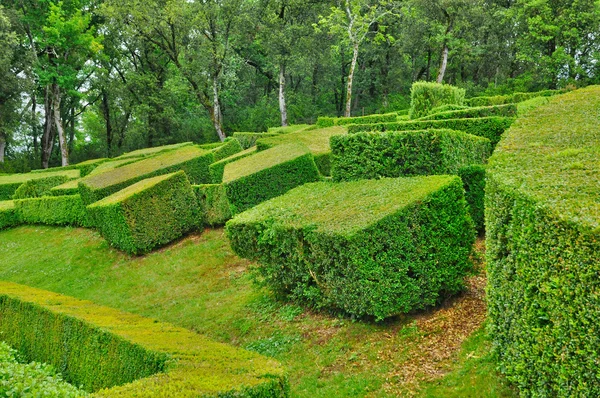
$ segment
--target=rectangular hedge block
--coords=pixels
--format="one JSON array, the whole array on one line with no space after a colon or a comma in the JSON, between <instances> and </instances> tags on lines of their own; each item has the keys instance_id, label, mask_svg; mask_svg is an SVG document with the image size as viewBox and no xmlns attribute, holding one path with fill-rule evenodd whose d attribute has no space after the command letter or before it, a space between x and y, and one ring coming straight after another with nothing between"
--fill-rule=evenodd
<instances>
[{"instance_id":1,"label":"rectangular hedge block","mask_svg":"<svg viewBox=\"0 0 600 398\"><path fill-rule=\"evenodd\" d=\"M232 137L228 137L219 147L213 149L212 152L214 155L214 161L217 162L224 159L229 157L237 153L242 151L243 149L239 141Z\"/></svg>"},{"instance_id":2,"label":"rectangular hedge block","mask_svg":"<svg viewBox=\"0 0 600 398\"><path fill-rule=\"evenodd\" d=\"M0 201L12 199L13 196L17 189L25 182L36 179L44 179L56 176L64 176L69 179L76 179L80 177L80 171L76 169L66 170L42 173L35 173L15 174L3 176L0 176Z\"/></svg>"},{"instance_id":3,"label":"rectangular hedge block","mask_svg":"<svg viewBox=\"0 0 600 398\"><path fill-rule=\"evenodd\" d=\"M276 361L251 352L212 341L194 332L155 320L97 305L91 302L8 282L0 282L0 334L3 340L19 351L27 361L49 363L61 373L65 380L90 392L92 397L150 398L187 397L286 398L289 392L289 386L282 366Z\"/></svg>"},{"instance_id":4,"label":"rectangular hedge block","mask_svg":"<svg viewBox=\"0 0 600 398\"><path fill-rule=\"evenodd\" d=\"M68 181L69 177L57 175L59 176L53 176L26 181L14 192L13 199L37 198L50 194L51 189Z\"/></svg>"},{"instance_id":5,"label":"rectangular hedge block","mask_svg":"<svg viewBox=\"0 0 600 398\"><path fill-rule=\"evenodd\" d=\"M193 186L198 202L201 224L207 224L211 226L223 226L228 220L232 218L230 203L227 197L225 186L224 184L205 184Z\"/></svg>"},{"instance_id":6,"label":"rectangular hedge block","mask_svg":"<svg viewBox=\"0 0 600 398\"><path fill-rule=\"evenodd\" d=\"M45 197L15 200L15 206L23 222L27 224L62 225L83 226L85 227L90 226L86 208L81 199L80 195L70 195L66 196L45 196Z\"/></svg>"},{"instance_id":7,"label":"rectangular hedge block","mask_svg":"<svg viewBox=\"0 0 600 398\"><path fill-rule=\"evenodd\" d=\"M488 138L494 148L505 130L509 128L515 119L504 117L487 117L483 118L474 118L420 121L421 120L379 124L352 125L348 127L348 133L369 132L400 131L434 129L448 129L462 131L474 135Z\"/></svg>"},{"instance_id":8,"label":"rectangular hedge block","mask_svg":"<svg viewBox=\"0 0 600 398\"><path fill-rule=\"evenodd\" d=\"M476 118L495 116L508 117L517 117L517 104L505 104L507 105L488 106L446 111L434 113L419 119L420 120L436 120L453 119Z\"/></svg>"},{"instance_id":9,"label":"rectangular hedge block","mask_svg":"<svg viewBox=\"0 0 600 398\"><path fill-rule=\"evenodd\" d=\"M338 118L328 117L319 117L317 120L316 126L322 128L336 126L340 126L352 124L358 124L381 123L392 122L396 121L398 115L397 111L393 113L383 114L379 114L355 117L343 117Z\"/></svg>"},{"instance_id":10,"label":"rectangular hedge block","mask_svg":"<svg viewBox=\"0 0 600 398\"><path fill-rule=\"evenodd\" d=\"M259 262L258 271L266 284L277 294L317 308L337 308L355 316L372 316L379 319L431 306L462 289L464 276L473 268L469 259L475 234L468 213L461 180L455 176L429 176L423 177L355 181L340 183L321 182L305 185L238 215L227 223L227 234L237 255Z\"/></svg>"},{"instance_id":11,"label":"rectangular hedge block","mask_svg":"<svg viewBox=\"0 0 600 398\"><path fill-rule=\"evenodd\" d=\"M264 201L283 194L293 188L308 182L318 181L320 176L313 157L308 148L301 144L296 143L292 144L282 145L258 153L250 157L244 158L228 164L225 167L223 180L226 187L226 193L231 205L232 213L239 213Z\"/></svg>"},{"instance_id":12,"label":"rectangular hedge block","mask_svg":"<svg viewBox=\"0 0 600 398\"><path fill-rule=\"evenodd\" d=\"M410 119L416 119L428 115L431 109L444 105L464 105L465 90L451 85L420 81L412 84L411 91L411 104L409 112Z\"/></svg>"},{"instance_id":13,"label":"rectangular hedge block","mask_svg":"<svg viewBox=\"0 0 600 398\"><path fill-rule=\"evenodd\" d=\"M121 160L126 159L147 157L155 155L160 153L174 150L193 145L193 142L184 142L186 143L181 143L149 148L145 148L129 152L122 155L113 159L117 160Z\"/></svg>"},{"instance_id":14,"label":"rectangular hedge block","mask_svg":"<svg viewBox=\"0 0 600 398\"><path fill-rule=\"evenodd\" d=\"M360 179L374 179L384 177L396 177L414 175L456 174L461 167L473 164L485 164L490 154L490 143L488 139L467 134L463 132L448 130L432 130L421 131L372 133L361 133L343 136L336 136L331 138L332 155L332 176L335 181L346 181Z\"/></svg>"},{"instance_id":15,"label":"rectangular hedge block","mask_svg":"<svg viewBox=\"0 0 600 398\"><path fill-rule=\"evenodd\" d=\"M95 203L87 207L92 224L99 229L104 238L113 246L132 254L143 254L179 238L198 226L198 210L197 201L193 190L185 173L181 171L176 173L160 176L141 181Z\"/></svg>"},{"instance_id":16,"label":"rectangular hedge block","mask_svg":"<svg viewBox=\"0 0 600 398\"><path fill-rule=\"evenodd\" d=\"M253 155L258 149L254 146L223 159L214 163L209 166L209 170L211 178L211 182L214 184L219 184L223 181L223 177L225 166L230 163L243 158Z\"/></svg>"},{"instance_id":17,"label":"rectangular hedge block","mask_svg":"<svg viewBox=\"0 0 600 398\"><path fill-rule=\"evenodd\" d=\"M162 153L150 158L146 159L98 174L89 176L79 182L79 187L84 203L90 204L144 179L175 172L181 170L185 171L190 181L195 184L210 183L209 165L215 161L213 152L203 150L193 146L186 146L181 148Z\"/></svg>"},{"instance_id":18,"label":"rectangular hedge block","mask_svg":"<svg viewBox=\"0 0 600 398\"><path fill-rule=\"evenodd\" d=\"M15 207L14 201L0 201L0 230L12 227L21 224L21 220L19 216L18 212Z\"/></svg>"}]
</instances>

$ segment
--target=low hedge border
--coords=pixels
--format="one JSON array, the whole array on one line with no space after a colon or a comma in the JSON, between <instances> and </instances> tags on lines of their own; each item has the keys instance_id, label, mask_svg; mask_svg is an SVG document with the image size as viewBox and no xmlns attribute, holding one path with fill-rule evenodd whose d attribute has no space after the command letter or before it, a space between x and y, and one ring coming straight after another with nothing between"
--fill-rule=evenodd
<instances>
[{"instance_id":1,"label":"low hedge border","mask_svg":"<svg viewBox=\"0 0 600 398\"><path fill-rule=\"evenodd\" d=\"M448 129L462 131L470 134L487 138L491 141L492 149L497 144L504 131L509 128L515 119L504 117L487 117L483 118L449 119L442 120L412 121L378 124L352 125L348 126L348 133L352 134L360 132L404 131L413 130L438 129Z\"/></svg>"},{"instance_id":2,"label":"low hedge border","mask_svg":"<svg viewBox=\"0 0 600 398\"><path fill-rule=\"evenodd\" d=\"M224 159L229 157L239 152L244 151L238 140L229 136L221 145L211 151L214 155L214 161L217 162Z\"/></svg>"},{"instance_id":3,"label":"low hedge border","mask_svg":"<svg viewBox=\"0 0 600 398\"><path fill-rule=\"evenodd\" d=\"M69 178L65 176L52 176L50 177L30 180L22 184L15 192L13 196L13 199L37 198L42 196L49 195L52 188L67 182Z\"/></svg>"},{"instance_id":4,"label":"low hedge border","mask_svg":"<svg viewBox=\"0 0 600 398\"><path fill-rule=\"evenodd\" d=\"M225 167L227 164L252 155L257 151L257 147L251 147L214 163L209 166L209 170L211 178L211 182L214 184L220 184L223 180L223 175Z\"/></svg>"},{"instance_id":5,"label":"low hedge border","mask_svg":"<svg viewBox=\"0 0 600 398\"><path fill-rule=\"evenodd\" d=\"M493 116L512 117L516 117L518 112L517 105L515 104L505 104L507 105L487 106L440 112L423 117L418 120L435 120L454 119L477 118Z\"/></svg>"},{"instance_id":6,"label":"low hedge border","mask_svg":"<svg viewBox=\"0 0 600 398\"><path fill-rule=\"evenodd\" d=\"M68 170L74 170L76 169L80 171L80 176L83 177L89 174L94 170L101 164L102 164L111 160L108 158L102 158L98 159L93 159L89 160L79 163L67 166L61 167L56 167L45 169L40 169L32 170L31 173L39 173L58 172Z\"/></svg>"},{"instance_id":7,"label":"low hedge border","mask_svg":"<svg viewBox=\"0 0 600 398\"><path fill-rule=\"evenodd\" d=\"M411 90L411 103L409 111L409 119L416 119L428 115L431 109L445 105L463 105L466 91L457 87L451 85L421 81L413 83Z\"/></svg>"},{"instance_id":8,"label":"low hedge border","mask_svg":"<svg viewBox=\"0 0 600 398\"><path fill-rule=\"evenodd\" d=\"M80 177L80 171L76 169L67 170L43 173L36 173L14 174L4 176L0 176L0 201L12 199L13 196L17 189L25 182L36 179L43 179L55 176L64 176L70 179L76 179Z\"/></svg>"},{"instance_id":9,"label":"low hedge border","mask_svg":"<svg viewBox=\"0 0 600 398\"><path fill-rule=\"evenodd\" d=\"M91 392L93 397L227 397L282 398L288 396L289 386L282 367L275 361L247 351L211 341L193 332L151 319L119 311L63 295L6 282L0 282L0 331L5 341L18 350L28 359L51 364L62 373L66 380Z\"/></svg>"},{"instance_id":10,"label":"low hedge border","mask_svg":"<svg viewBox=\"0 0 600 398\"><path fill-rule=\"evenodd\" d=\"M324 182L307 184L236 216L227 223L226 230L233 249L238 255L259 262L257 270L267 286L277 294L317 308L336 308L355 316L372 316L379 320L391 316L434 305L463 287L463 277L473 268L469 259L475 235L464 197L462 183L457 176L427 176L423 177L355 181L339 183Z\"/></svg>"},{"instance_id":11,"label":"low hedge border","mask_svg":"<svg viewBox=\"0 0 600 398\"><path fill-rule=\"evenodd\" d=\"M238 140L243 149L247 149L253 147L258 139L267 137L271 137L279 135L279 133L267 133L245 132L235 132L232 137Z\"/></svg>"},{"instance_id":12,"label":"low hedge border","mask_svg":"<svg viewBox=\"0 0 600 398\"><path fill-rule=\"evenodd\" d=\"M570 90L563 89L561 90L545 90L537 92L527 93L515 93L507 95L490 96L474 97L466 100L466 104L470 106L485 106L500 105L512 103L518 103L537 97L548 97L568 92Z\"/></svg>"},{"instance_id":13,"label":"low hedge border","mask_svg":"<svg viewBox=\"0 0 600 398\"><path fill-rule=\"evenodd\" d=\"M358 124L381 123L392 122L396 121L398 115L397 111L393 113L383 114L378 114L365 116L351 117L342 117L338 118L332 117L319 117L317 120L316 127L323 128L335 126L342 126L352 124Z\"/></svg>"},{"instance_id":14,"label":"low hedge border","mask_svg":"<svg viewBox=\"0 0 600 398\"><path fill-rule=\"evenodd\" d=\"M114 160L121 160L131 158L140 158L157 155L157 154L174 150L193 145L192 141L181 143L161 146L149 148L145 148L129 152L114 158Z\"/></svg>"},{"instance_id":15,"label":"low hedge border","mask_svg":"<svg viewBox=\"0 0 600 398\"><path fill-rule=\"evenodd\" d=\"M21 218L16 210L14 202L12 201L0 201L0 230L16 226L21 224Z\"/></svg>"},{"instance_id":16,"label":"low hedge border","mask_svg":"<svg viewBox=\"0 0 600 398\"><path fill-rule=\"evenodd\" d=\"M197 185L193 186L194 192L198 201L200 220L201 225L207 224L213 227L225 225L228 220L232 218L231 206L227 196L226 189L224 184L206 184L202 185Z\"/></svg>"},{"instance_id":17,"label":"low hedge border","mask_svg":"<svg viewBox=\"0 0 600 398\"><path fill-rule=\"evenodd\" d=\"M200 227L197 200L187 177L183 170L179 172L147 179L130 186L87 207L92 224L99 229L103 237L112 245L131 254L141 254L146 253L159 246L172 242L195 228Z\"/></svg>"},{"instance_id":18,"label":"low hedge border","mask_svg":"<svg viewBox=\"0 0 600 398\"><path fill-rule=\"evenodd\" d=\"M86 207L81 199L80 195L69 195L67 196L48 196L37 198L15 200L15 207L23 223L30 224L59 225L67 225L87 227L91 226L87 214Z\"/></svg>"}]
</instances>

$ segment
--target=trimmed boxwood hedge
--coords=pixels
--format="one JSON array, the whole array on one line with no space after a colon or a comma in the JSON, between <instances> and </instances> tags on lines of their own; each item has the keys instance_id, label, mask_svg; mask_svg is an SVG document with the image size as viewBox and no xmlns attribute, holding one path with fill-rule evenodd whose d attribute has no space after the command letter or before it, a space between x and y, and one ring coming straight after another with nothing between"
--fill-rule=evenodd
<instances>
[{"instance_id":1,"label":"trimmed boxwood hedge","mask_svg":"<svg viewBox=\"0 0 600 398\"><path fill-rule=\"evenodd\" d=\"M0 201L0 230L12 227L21 224L21 220L17 211L16 210L14 202L12 201Z\"/></svg>"},{"instance_id":2,"label":"trimmed boxwood hedge","mask_svg":"<svg viewBox=\"0 0 600 398\"><path fill-rule=\"evenodd\" d=\"M67 196L46 196L38 198L15 200L15 207L21 218L23 223L30 224L61 225L65 225L82 226L86 227L90 225L87 215L86 207L81 199L80 195L69 195Z\"/></svg>"},{"instance_id":3,"label":"trimmed boxwood hedge","mask_svg":"<svg viewBox=\"0 0 600 398\"><path fill-rule=\"evenodd\" d=\"M346 181L360 179L374 179L384 177L395 177L415 175L450 174L456 174L460 168L472 164L485 164L490 154L490 143L488 139L452 130L432 130L420 131L371 133L360 133L342 136L335 136L331 138L332 155L332 176L335 181Z\"/></svg>"},{"instance_id":4,"label":"trimmed boxwood hedge","mask_svg":"<svg viewBox=\"0 0 600 398\"><path fill-rule=\"evenodd\" d=\"M160 153L167 152L189 146L193 145L193 142L184 142L186 143L181 143L149 148L145 148L126 153L113 159L120 160L132 158L140 158L144 157L153 156Z\"/></svg>"},{"instance_id":5,"label":"trimmed boxwood hedge","mask_svg":"<svg viewBox=\"0 0 600 398\"><path fill-rule=\"evenodd\" d=\"M486 166L479 164L472 164L459 169L457 173L461 178L463 182L463 186L465 190L465 198L469 206L469 212L474 223L476 229L479 233L483 233L485 229L484 214L484 201L486 181Z\"/></svg>"},{"instance_id":6,"label":"trimmed boxwood hedge","mask_svg":"<svg viewBox=\"0 0 600 398\"><path fill-rule=\"evenodd\" d=\"M221 145L213 149L212 151L214 155L214 161L216 162L229 157L237 153L242 151L243 149L238 140L229 136Z\"/></svg>"},{"instance_id":7,"label":"trimmed boxwood hedge","mask_svg":"<svg viewBox=\"0 0 600 398\"><path fill-rule=\"evenodd\" d=\"M54 176L26 181L14 192L13 199L36 198L51 194L50 193L51 188L62 184L69 180L67 176Z\"/></svg>"},{"instance_id":8,"label":"trimmed boxwood hedge","mask_svg":"<svg viewBox=\"0 0 600 398\"><path fill-rule=\"evenodd\" d=\"M494 116L513 117L517 117L517 104L507 104L505 105L489 106L469 108L465 109L440 112L420 118L419 120L435 120L452 119L475 118Z\"/></svg>"},{"instance_id":9,"label":"trimmed boxwood hedge","mask_svg":"<svg viewBox=\"0 0 600 398\"><path fill-rule=\"evenodd\" d=\"M64 176L70 179L76 179L80 177L80 171L76 169L65 170L43 173L35 173L15 174L3 176L0 176L0 201L12 199L15 192L22 184L30 180L39 179L43 179L55 176Z\"/></svg>"},{"instance_id":10,"label":"trimmed boxwood hedge","mask_svg":"<svg viewBox=\"0 0 600 398\"><path fill-rule=\"evenodd\" d=\"M233 215L239 213L264 201L283 194L293 188L308 182L312 182L320 180L320 175L312 155L307 147L299 143L293 143L279 146L259 152L252 156L244 158L228 164L225 167L223 180L226 187L227 196L230 202Z\"/></svg>"},{"instance_id":11,"label":"trimmed boxwood hedge","mask_svg":"<svg viewBox=\"0 0 600 398\"><path fill-rule=\"evenodd\" d=\"M500 361L500 368L519 388L522 396L575 397L600 397L599 359L600 333L598 322L600 311L600 167L600 120L597 113L600 108L600 86L594 86L557 97L518 120L504 136L490 160L486 190L486 211L489 326L494 350Z\"/></svg>"},{"instance_id":12,"label":"trimmed boxwood hedge","mask_svg":"<svg viewBox=\"0 0 600 398\"><path fill-rule=\"evenodd\" d=\"M460 110L469 108L469 106L462 105L448 104L444 105L433 108L429 111L429 115L432 115L438 113L450 111Z\"/></svg>"},{"instance_id":13,"label":"trimmed boxwood hedge","mask_svg":"<svg viewBox=\"0 0 600 398\"><path fill-rule=\"evenodd\" d=\"M257 147L251 147L214 163L209 166L209 170L211 178L211 182L214 184L220 184L223 180L223 175L225 167L227 164L246 157L253 155L257 151Z\"/></svg>"},{"instance_id":14,"label":"trimmed boxwood hedge","mask_svg":"<svg viewBox=\"0 0 600 398\"><path fill-rule=\"evenodd\" d=\"M527 93L520 93L520 92L507 95L490 96L476 97L468 99L465 101L468 106L488 106L522 102L537 97L548 97L568 92L569 91L564 89L562 90L545 90L537 92Z\"/></svg>"},{"instance_id":15,"label":"trimmed boxwood hedge","mask_svg":"<svg viewBox=\"0 0 600 398\"><path fill-rule=\"evenodd\" d=\"M379 319L431 306L462 289L464 276L473 268L469 259L475 235L464 197L462 183L458 176L428 176L424 177L354 181L339 183L324 182L307 184L236 216L227 223L227 234L237 255L259 262L258 271L266 284L277 294L317 308L337 308L355 316L372 316Z\"/></svg>"},{"instance_id":16,"label":"trimmed boxwood hedge","mask_svg":"<svg viewBox=\"0 0 600 398\"><path fill-rule=\"evenodd\" d=\"M279 135L279 133L267 133L245 132L235 132L232 137L238 140L243 149L247 149L255 145L257 140L261 138L270 137Z\"/></svg>"},{"instance_id":17,"label":"trimmed boxwood hedge","mask_svg":"<svg viewBox=\"0 0 600 398\"><path fill-rule=\"evenodd\" d=\"M428 82L414 82L411 88L411 104L409 112L410 119L416 119L428 115L431 109L444 105L464 105L465 90L451 85Z\"/></svg>"},{"instance_id":18,"label":"trimmed boxwood hedge","mask_svg":"<svg viewBox=\"0 0 600 398\"><path fill-rule=\"evenodd\" d=\"M45 169L38 169L30 171L33 173L51 173L58 172L68 170L74 170L76 169L80 171L80 176L83 177L89 174L94 170L100 165L110 160L109 158L102 158L98 159L93 159L89 160L79 163L67 166L61 167L56 167Z\"/></svg>"},{"instance_id":19,"label":"trimmed boxwood hedge","mask_svg":"<svg viewBox=\"0 0 600 398\"><path fill-rule=\"evenodd\" d=\"M175 173L156 177L144 180L88 206L88 211L92 224L99 229L104 238L113 246L132 254L141 254L146 253L157 247L168 243L182 236L198 226L199 219L197 201L186 174L182 171Z\"/></svg>"},{"instance_id":20,"label":"trimmed boxwood hedge","mask_svg":"<svg viewBox=\"0 0 600 398\"><path fill-rule=\"evenodd\" d=\"M462 131L470 134L487 138L491 141L493 149L504 131L511 126L515 119L504 117L486 117L484 118L450 119L444 120L411 121L392 123L357 125L352 125L348 126L348 133L387 131L402 131L432 129L448 129Z\"/></svg>"},{"instance_id":21,"label":"trimmed boxwood hedge","mask_svg":"<svg viewBox=\"0 0 600 398\"><path fill-rule=\"evenodd\" d=\"M289 386L281 365L275 361L247 351L211 341L196 333L151 319L119 311L74 298L9 282L0 282L0 333L5 341L19 351L26 359L52 364L71 384L80 385L95 397L224 397L282 398L288 396Z\"/></svg>"},{"instance_id":22,"label":"trimmed boxwood hedge","mask_svg":"<svg viewBox=\"0 0 600 398\"><path fill-rule=\"evenodd\" d=\"M232 216L229 199L228 201L226 191L224 184L205 184L193 186L194 191L198 201L199 212L200 216L200 225L207 224L211 226L223 226Z\"/></svg>"},{"instance_id":23,"label":"trimmed boxwood hedge","mask_svg":"<svg viewBox=\"0 0 600 398\"><path fill-rule=\"evenodd\" d=\"M98 174L89 176L79 181L79 189L84 203L90 204L144 179L181 170L185 171L190 181L195 184L210 183L209 165L214 162L214 153L191 146L186 146L179 149L172 150L140 161Z\"/></svg>"},{"instance_id":24,"label":"trimmed boxwood hedge","mask_svg":"<svg viewBox=\"0 0 600 398\"><path fill-rule=\"evenodd\" d=\"M338 118L330 117L319 117L317 120L316 126L320 128L330 127L335 126L340 126L352 124L358 124L381 123L392 122L396 121L398 115L397 111L393 113L383 114L379 114L355 117L342 117Z\"/></svg>"}]
</instances>

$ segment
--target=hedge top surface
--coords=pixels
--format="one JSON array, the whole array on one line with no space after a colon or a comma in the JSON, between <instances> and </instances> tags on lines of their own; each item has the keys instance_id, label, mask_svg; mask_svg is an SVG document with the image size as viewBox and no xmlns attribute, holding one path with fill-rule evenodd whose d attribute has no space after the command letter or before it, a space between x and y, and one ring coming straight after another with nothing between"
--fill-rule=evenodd
<instances>
[{"instance_id":1,"label":"hedge top surface","mask_svg":"<svg viewBox=\"0 0 600 398\"><path fill-rule=\"evenodd\" d=\"M321 128L308 131L304 131L260 139L257 143L260 147L261 145L271 147L278 145L299 142L303 143L312 153L316 155L330 152L330 137L337 135L342 135L347 134L347 126L333 126L335 127Z\"/></svg>"},{"instance_id":2,"label":"hedge top surface","mask_svg":"<svg viewBox=\"0 0 600 398\"><path fill-rule=\"evenodd\" d=\"M337 183L327 182L310 183L294 189L286 194L263 203L238 215L227 224L243 224L273 220L284 227L303 228L310 227L319 232L328 233L339 233L350 235L367 227L385 217L395 213L401 209L422 200L432 193L454 182L459 177L442 175L443 176L425 176L402 178L385 178L377 180L363 180Z\"/></svg>"},{"instance_id":3,"label":"hedge top surface","mask_svg":"<svg viewBox=\"0 0 600 398\"><path fill-rule=\"evenodd\" d=\"M181 163L209 153L209 151L203 150L194 146L187 146L174 150L146 159L98 174L91 175L84 179L86 185L95 189L99 189L125 182L137 177L154 172L163 168L172 166L175 164Z\"/></svg>"},{"instance_id":4,"label":"hedge top surface","mask_svg":"<svg viewBox=\"0 0 600 398\"><path fill-rule=\"evenodd\" d=\"M244 387L250 387L265 383L272 379L284 377L284 371L279 363L255 353L212 341L191 331L151 319L98 305L91 302L13 283L0 281L0 296L7 296L25 302L36 304L53 312L78 319L152 351L168 354L173 360L166 373L161 373L122 386L100 391L93 395L108 396L170 396L175 390L178 396L186 397L210 395L229 392Z\"/></svg>"},{"instance_id":5,"label":"hedge top surface","mask_svg":"<svg viewBox=\"0 0 600 398\"><path fill-rule=\"evenodd\" d=\"M282 145L256 153L257 154L226 164L224 171L223 182L228 182L236 180L240 178L245 177L260 171L310 153L309 149L305 145L298 143L293 143Z\"/></svg>"},{"instance_id":6,"label":"hedge top surface","mask_svg":"<svg viewBox=\"0 0 600 398\"><path fill-rule=\"evenodd\" d=\"M6 210L10 210L15 208L15 204L14 201L10 200L6 200L8 201L0 201L0 211Z\"/></svg>"},{"instance_id":7,"label":"hedge top surface","mask_svg":"<svg viewBox=\"0 0 600 398\"><path fill-rule=\"evenodd\" d=\"M161 152L174 150L183 147L193 145L193 142L186 142L184 143L174 144L170 145L166 145L157 147L147 148L141 149L126 153L114 159L123 159L135 157L143 157L156 154Z\"/></svg>"},{"instance_id":8,"label":"hedge top surface","mask_svg":"<svg viewBox=\"0 0 600 398\"><path fill-rule=\"evenodd\" d=\"M8 184L12 184L23 183L30 180L37 179L44 179L49 177L58 176L65 176L71 179L76 179L80 177L80 170L76 169L72 169L70 170L66 170L50 172L42 173L35 173L13 174L4 176L0 176L0 185Z\"/></svg>"},{"instance_id":9,"label":"hedge top surface","mask_svg":"<svg viewBox=\"0 0 600 398\"><path fill-rule=\"evenodd\" d=\"M590 87L552 98L550 102L518 119L504 135L490 160L489 173L498 181L517 190L540 203L562 219L588 226L595 229L600 227L600 85Z\"/></svg>"},{"instance_id":10,"label":"hedge top surface","mask_svg":"<svg viewBox=\"0 0 600 398\"><path fill-rule=\"evenodd\" d=\"M121 202L126 199L131 197L138 193L143 191L165 180L170 178L177 173L184 174L186 173L183 171L178 171L180 172L163 175L158 176L140 181L119 191L114 194L104 198L88 206L91 207L99 207L117 203Z\"/></svg>"}]
</instances>

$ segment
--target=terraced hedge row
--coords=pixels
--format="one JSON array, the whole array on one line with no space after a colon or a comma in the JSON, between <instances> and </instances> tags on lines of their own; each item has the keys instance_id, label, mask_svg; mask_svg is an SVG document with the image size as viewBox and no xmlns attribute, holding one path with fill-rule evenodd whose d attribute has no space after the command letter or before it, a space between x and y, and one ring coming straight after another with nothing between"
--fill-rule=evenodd
<instances>
[{"instance_id":1,"label":"terraced hedge row","mask_svg":"<svg viewBox=\"0 0 600 398\"><path fill-rule=\"evenodd\" d=\"M539 92L527 93L515 93L506 95L475 97L465 100L466 104L473 107L480 106L489 106L523 102L537 97L548 97L568 92L568 90L544 90Z\"/></svg>"},{"instance_id":2,"label":"terraced hedge row","mask_svg":"<svg viewBox=\"0 0 600 398\"><path fill-rule=\"evenodd\" d=\"M316 124L317 128L323 128L337 126L343 126L353 124L359 124L380 123L393 122L397 120L398 115L397 111L392 113L375 115L352 117L335 118L333 117L319 117Z\"/></svg>"},{"instance_id":3,"label":"terraced hedge row","mask_svg":"<svg viewBox=\"0 0 600 398\"><path fill-rule=\"evenodd\" d=\"M574 397L600 397L600 378L598 374L600 338L598 319L600 312L600 183L600 120L597 113L600 108L600 87L594 86L557 97L518 120L503 137L490 161L486 194L486 209L489 325L495 353L499 356L502 371L519 387L522 396Z\"/></svg>"},{"instance_id":4,"label":"terraced hedge row","mask_svg":"<svg viewBox=\"0 0 600 398\"><path fill-rule=\"evenodd\" d=\"M21 221L17 211L16 212L15 206L13 201L0 201L0 230L11 227L19 225Z\"/></svg>"},{"instance_id":5,"label":"terraced hedge row","mask_svg":"<svg viewBox=\"0 0 600 398\"><path fill-rule=\"evenodd\" d=\"M465 90L449 85L430 82L414 82L411 88L411 104L409 112L410 119L416 119L428 115L433 108L445 105L463 105L465 96Z\"/></svg>"},{"instance_id":6,"label":"terraced hedge row","mask_svg":"<svg viewBox=\"0 0 600 398\"><path fill-rule=\"evenodd\" d=\"M453 119L476 118L495 116L508 117L517 117L517 104L505 104L507 105L488 106L468 108L465 109L451 110L430 114L419 119L420 120L434 120Z\"/></svg>"},{"instance_id":7,"label":"terraced hedge row","mask_svg":"<svg viewBox=\"0 0 600 398\"><path fill-rule=\"evenodd\" d=\"M66 225L87 227L91 226L87 213L86 207L81 199L80 195L68 195L64 196L46 196L38 198L23 199L14 201L16 211L23 223L30 224L59 225Z\"/></svg>"},{"instance_id":8,"label":"terraced hedge row","mask_svg":"<svg viewBox=\"0 0 600 398\"><path fill-rule=\"evenodd\" d=\"M63 176L69 179L76 179L80 177L80 171L76 169L70 169L72 170L57 171L41 173L11 174L13 175L0 176L0 201L12 199L13 196L19 187L23 184L31 180L44 179L57 176Z\"/></svg>"},{"instance_id":9,"label":"terraced hedge row","mask_svg":"<svg viewBox=\"0 0 600 398\"><path fill-rule=\"evenodd\" d=\"M193 332L164 323L96 305L90 302L7 282L0 282L0 332L4 340L31 360L48 363L60 371L67 381L81 386L95 397L231 397L276 398L287 397L289 388L282 367L275 361L250 352L213 342Z\"/></svg>"}]
</instances>

